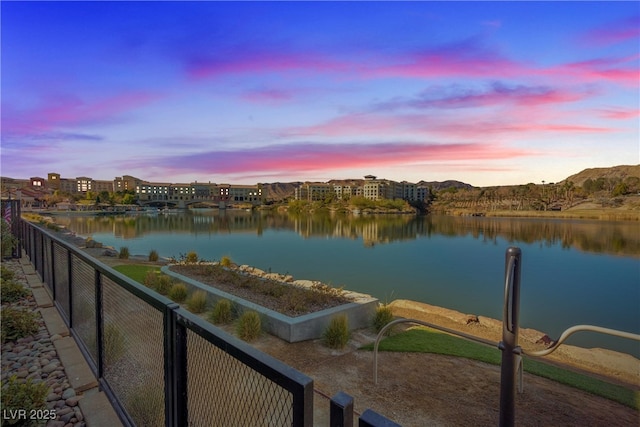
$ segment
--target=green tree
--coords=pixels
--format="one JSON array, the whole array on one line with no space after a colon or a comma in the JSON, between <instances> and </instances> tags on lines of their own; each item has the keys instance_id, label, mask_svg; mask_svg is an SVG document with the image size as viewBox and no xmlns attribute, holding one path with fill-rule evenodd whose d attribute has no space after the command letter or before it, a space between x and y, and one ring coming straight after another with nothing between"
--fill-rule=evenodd
<instances>
[{"instance_id":1,"label":"green tree","mask_svg":"<svg viewBox=\"0 0 640 427\"><path fill-rule=\"evenodd\" d=\"M134 204L135 202L135 196L131 194L127 193L122 198L122 203L125 204Z\"/></svg>"},{"instance_id":2,"label":"green tree","mask_svg":"<svg viewBox=\"0 0 640 427\"><path fill-rule=\"evenodd\" d=\"M627 194L628 194L628 189L627 185L623 182L619 182L613 189L612 192L612 196L614 197L621 196Z\"/></svg>"}]
</instances>

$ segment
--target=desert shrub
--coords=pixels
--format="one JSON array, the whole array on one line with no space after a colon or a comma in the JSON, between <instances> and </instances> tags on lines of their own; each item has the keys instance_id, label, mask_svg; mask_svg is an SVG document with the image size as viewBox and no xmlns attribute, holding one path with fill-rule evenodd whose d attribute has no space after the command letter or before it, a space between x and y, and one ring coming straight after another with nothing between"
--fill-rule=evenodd
<instances>
[{"instance_id":1,"label":"desert shrub","mask_svg":"<svg viewBox=\"0 0 640 427\"><path fill-rule=\"evenodd\" d=\"M156 271L152 270L148 270L146 273L143 283L146 286L150 288L155 289L155 287L159 277L159 275Z\"/></svg>"},{"instance_id":2,"label":"desert shrub","mask_svg":"<svg viewBox=\"0 0 640 427\"><path fill-rule=\"evenodd\" d=\"M197 314L204 312L206 308L207 300L207 292L200 290L193 293L186 301L186 305L189 310L190 311Z\"/></svg>"},{"instance_id":3,"label":"desert shrub","mask_svg":"<svg viewBox=\"0 0 640 427\"><path fill-rule=\"evenodd\" d=\"M1 411L3 415L2 425L23 426L31 426L42 425L39 421L28 419L13 418L13 414L17 414L19 410L25 410L27 415L35 411L46 409L46 398L48 391L47 385L43 382L34 383L31 379L27 379L26 382L22 382L13 374L2 387L1 400Z\"/></svg>"},{"instance_id":4,"label":"desert shrub","mask_svg":"<svg viewBox=\"0 0 640 427\"><path fill-rule=\"evenodd\" d=\"M216 302L213 308L208 317L210 322L217 325L223 324L227 324L231 322L233 318L233 307L231 302L227 299L221 299Z\"/></svg>"},{"instance_id":5,"label":"desert shrub","mask_svg":"<svg viewBox=\"0 0 640 427\"><path fill-rule=\"evenodd\" d=\"M236 327L236 332L239 338L245 341L251 341L257 339L261 334L262 330L261 321L260 317L258 313L254 311L247 311L242 314L238 320Z\"/></svg>"},{"instance_id":6,"label":"desert shrub","mask_svg":"<svg viewBox=\"0 0 640 427\"><path fill-rule=\"evenodd\" d=\"M391 307L387 304L381 304L376 308L375 317L374 315L373 325L376 331L376 332L380 332L383 328L385 326L389 323L394 319L393 313ZM390 331L387 331L386 334L390 334Z\"/></svg>"},{"instance_id":7,"label":"desert shrub","mask_svg":"<svg viewBox=\"0 0 640 427\"><path fill-rule=\"evenodd\" d=\"M2 257L12 257L14 248L17 244L17 240L11 232L9 224L5 220L0 220L1 224L1 253Z\"/></svg>"},{"instance_id":8,"label":"desert shrub","mask_svg":"<svg viewBox=\"0 0 640 427\"><path fill-rule=\"evenodd\" d=\"M127 247L121 247L119 253L118 258L121 259L129 259L130 254L129 252L129 248Z\"/></svg>"},{"instance_id":9,"label":"desert shrub","mask_svg":"<svg viewBox=\"0 0 640 427\"><path fill-rule=\"evenodd\" d=\"M186 263L197 263L198 261L198 256L196 252L195 251L191 251L187 253L185 260Z\"/></svg>"},{"instance_id":10,"label":"desert shrub","mask_svg":"<svg viewBox=\"0 0 640 427\"><path fill-rule=\"evenodd\" d=\"M0 265L0 277L3 281L6 280L12 280L16 277L14 272L3 265Z\"/></svg>"},{"instance_id":11,"label":"desert shrub","mask_svg":"<svg viewBox=\"0 0 640 427\"><path fill-rule=\"evenodd\" d=\"M153 288L159 293L163 295L167 295L169 292L171 288L172 284L171 279L168 275L162 274L158 275L158 276Z\"/></svg>"},{"instance_id":12,"label":"desert shrub","mask_svg":"<svg viewBox=\"0 0 640 427\"><path fill-rule=\"evenodd\" d=\"M169 298L178 303L182 303L186 300L188 293L187 286L183 283L177 283L170 287L168 294Z\"/></svg>"},{"instance_id":13,"label":"desert shrub","mask_svg":"<svg viewBox=\"0 0 640 427\"><path fill-rule=\"evenodd\" d=\"M12 303L17 301L29 295L29 291L25 287L18 283L13 280L3 280L0 284L0 298L3 303Z\"/></svg>"},{"instance_id":14,"label":"desert shrub","mask_svg":"<svg viewBox=\"0 0 640 427\"><path fill-rule=\"evenodd\" d=\"M62 228L58 225L52 222L47 222L46 224L46 228L50 229L54 231L60 231L61 229Z\"/></svg>"},{"instance_id":15,"label":"desert shrub","mask_svg":"<svg viewBox=\"0 0 640 427\"><path fill-rule=\"evenodd\" d=\"M230 257L228 256L223 256L220 261L220 265L224 267L229 267L232 265L232 261Z\"/></svg>"},{"instance_id":16,"label":"desert shrub","mask_svg":"<svg viewBox=\"0 0 640 427\"><path fill-rule=\"evenodd\" d=\"M2 342L13 340L32 335L38 332L39 327L36 314L26 310L8 307L1 310L1 336Z\"/></svg>"},{"instance_id":17,"label":"desert shrub","mask_svg":"<svg viewBox=\"0 0 640 427\"><path fill-rule=\"evenodd\" d=\"M337 349L341 349L345 347L349 339L348 321L346 315L339 315L332 318L323 335L325 345L330 348Z\"/></svg>"},{"instance_id":18,"label":"desert shrub","mask_svg":"<svg viewBox=\"0 0 640 427\"><path fill-rule=\"evenodd\" d=\"M104 351L105 362L109 365L114 363L124 355L125 351L125 338L117 327L112 324L106 324L103 331Z\"/></svg>"},{"instance_id":19,"label":"desert shrub","mask_svg":"<svg viewBox=\"0 0 640 427\"><path fill-rule=\"evenodd\" d=\"M149 385L143 385L138 387L130 394L126 400L126 404L127 410L135 423L140 426L158 426L164 424L163 418L164 410L164 395L161 388Z\"/></svg>"},{"instance_id":20,"label":"desert shrub","mask_svg":"<svg viewBox=\"0 0 640 427\"><path fill-rule=\"evenodd\" d=\"M149 254L148 259L149 261L154 262L158 261L159 257L158 252L155 250L151 250Z\"/></svg>"}]
</instances>

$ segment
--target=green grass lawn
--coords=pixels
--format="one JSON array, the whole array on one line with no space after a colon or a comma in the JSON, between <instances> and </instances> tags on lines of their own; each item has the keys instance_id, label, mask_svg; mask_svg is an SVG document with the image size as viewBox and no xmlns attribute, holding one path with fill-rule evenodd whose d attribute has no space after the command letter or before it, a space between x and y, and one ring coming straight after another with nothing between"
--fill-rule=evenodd
<instances>
[{"instance_id":1,"label":"green grass lawn","mask_svg":"<svg viewBox=\"0 0 640 427\"><path fill-rule=\"evenodd\" d=\"M432 353L466 358L500 366L501 360L501 350L427 328L421 327L416 327L384 339L379 343L379 350L384 351ZM640 409L640 393L628 388L548 364L532 358L524 357L523 362L524 371L539 376L615 401L635 409ZM373 343L363 347L362 349L373 350Z\"/></svg>"},{"instance_id":2,"label":"green grass lawn","mask_svg":"<svg viewBox=\"0 0 640 427\"><path fill-rule=\"evenodd\" d=\"M121 265L113 267L114 269L128 277L144 285L144 280L146 276L148 271L155 271L160 273L160 267L156 266L130 264L132 265Z\"/></svg>"}]
</instances>

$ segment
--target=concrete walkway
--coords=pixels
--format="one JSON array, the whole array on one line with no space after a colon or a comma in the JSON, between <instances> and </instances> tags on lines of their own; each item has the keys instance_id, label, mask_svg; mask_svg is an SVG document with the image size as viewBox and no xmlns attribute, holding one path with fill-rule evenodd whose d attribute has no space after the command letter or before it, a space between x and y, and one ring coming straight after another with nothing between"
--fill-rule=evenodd
<instances>
[{"instance_id":1,"label":"concrete walkway","mask_svg":"<svg viewBox=\"0 0 640 427\"><path fill-rule=\"evenodd\" d=\"M58 355L59 360L64 368L70 384L80 398L78 404L84 416L84 421L88 427L117 427L123 425L104 392L100 391L97 380L59 313L54 306L49 290L42 281L28 258L24 256L19 260L27 281L27 285L31 290L38 306ZM55 426L55 421L51 421L47 425Z\"/></svg>"}]
</instances>

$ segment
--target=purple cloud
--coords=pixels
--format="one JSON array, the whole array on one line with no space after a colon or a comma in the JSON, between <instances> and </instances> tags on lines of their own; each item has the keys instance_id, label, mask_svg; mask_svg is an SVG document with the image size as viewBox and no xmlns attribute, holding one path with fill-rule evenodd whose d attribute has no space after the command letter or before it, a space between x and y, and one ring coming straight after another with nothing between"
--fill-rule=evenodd
<instances>
[{"instance_id":1,"label":"purple cloud","mask_svg":"<svg viewBox=\"0 0 640 427\"><path fill-rule=\"evenodd\" d=\"M535 155L535 151L503 147L499 144L481 143L455 143L445 144L427 143L423 144L402 142L367 144L346 143L340 144L326 144L298 142L294 144L284 144L239 150L217 150L162 159L147 159L146 163L168 168L174 171L196 171L206 174L232 174L257 173L266 174L287 172L298 173L319 170L344 170L367 167L380 167L441 160L502 159Z\"/></svg>"},{"instance_id":2,"label":"purple cloud","mask_svg":"<svg viewBox=\"0 0 640 427\"><path fill-rule=\"evenodd\" d=\"M482 90L465 89L455 86L430 88L412 98L397 99L377 104L373 107L373 111L392 111L405 108L416 109L449 109L515 105L531 107L533 106L573 102L584 99L590 94L583 92L578 92L565 89L554 88L547 86L507 85L495 81L489 88Z\"/></svg>"}]
</instances>

